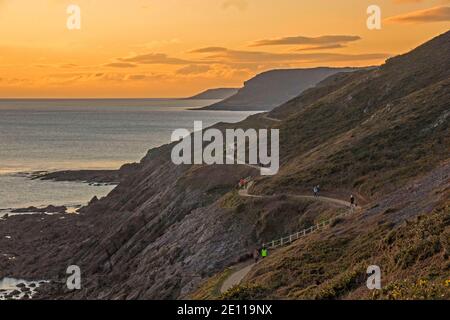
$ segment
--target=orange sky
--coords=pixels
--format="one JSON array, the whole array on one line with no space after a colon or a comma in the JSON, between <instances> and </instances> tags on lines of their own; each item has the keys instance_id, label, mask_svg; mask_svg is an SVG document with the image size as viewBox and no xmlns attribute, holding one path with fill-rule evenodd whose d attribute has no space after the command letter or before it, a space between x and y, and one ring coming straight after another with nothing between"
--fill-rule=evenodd
<instances>
[{"instance_id":1,"label":"orange sky","mask_svg":"<svg viewBox=\"0 0 450 320\"><path fill-rule=\"evenodd\" d=\"M387 56L405 52L450 28L450 0L301 0L63 0L0 0L0 97L176 97L187 96L212 87L240 87L244 81L258 73L269 69L320 66L362 66L382 63ZM382 8L383 25L380 31L369 31L366 26L366 8L372 4L377 4ZM69 4L77 4L81 9L81 30L67 30L66 23L68 16L66 9Z\"/></svg>"}]
</instances>

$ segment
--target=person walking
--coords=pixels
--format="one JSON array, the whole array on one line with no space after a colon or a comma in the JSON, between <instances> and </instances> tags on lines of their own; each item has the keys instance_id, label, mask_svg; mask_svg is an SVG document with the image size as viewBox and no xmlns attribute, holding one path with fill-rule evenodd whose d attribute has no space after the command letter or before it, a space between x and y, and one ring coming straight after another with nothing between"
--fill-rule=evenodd
<instances>
[{"instance_id":1,"label":"person walking","mask_svg":"<svg viewBox=\"0 0 450 320\"><path fill-rule=\"evenodd\" d=\"M259 251L256 247L255 250L253 252L253 256L255 264L258 262L260 254L259 256Z\"/></svg>"},{"instance_id":2,"label":"person walking","mask_svg":"<svg viewBox=\"0 0 450 320\"><path fill-rule=\"evenodd\" d=\"M318 195L318 191L317 186L314 186L313 190L314 196L315 197L319 196Z\"/></svg>"},{"instance_id":3,"label":"person walking","mask_svg":"<svg viewBox=\"0 0 450 320\"><path fill-rule=\"evenodd\" d=\"M239 189L244 189L245 187L245 180L244 179L240 179L239 185Z\"/></svg>"},{"instance_id":4,"label":"person walking","mask_svg":"<svg viewBox=\"0 0 450 320\"><path fill-rule=\"evenodd\" d=\"M267 257L268 256L268 252L267 248L263 247L261 251L261 256L263 259Z\"/></svg>"}]
</instances>

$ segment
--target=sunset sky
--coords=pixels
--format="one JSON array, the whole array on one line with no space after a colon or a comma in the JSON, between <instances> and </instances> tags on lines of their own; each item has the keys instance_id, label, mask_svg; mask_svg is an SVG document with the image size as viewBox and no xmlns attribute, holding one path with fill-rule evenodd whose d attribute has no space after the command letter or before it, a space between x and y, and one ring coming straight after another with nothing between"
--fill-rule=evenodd
<instances>
[{"instance_id":1,"label":"sunset sky","mask_svg":"<svg viewBox=\"0 0 450 320\"><path fill-rule=\"evenodd\" d=\"M450 0L239 0L0 0L0 97L179 97L192 95L207 88L220 87L240 87L244 81L263 71L276 68L297 68L319 66L359 66L380 64L389 56L405 52L441 33L450 29ZM367 7L375 3L382 8L382 30L367 30ZM81 30L68 30L66 26L68 15L65 10L71 3L81 7Z\"/></svg>"}]
</instances>

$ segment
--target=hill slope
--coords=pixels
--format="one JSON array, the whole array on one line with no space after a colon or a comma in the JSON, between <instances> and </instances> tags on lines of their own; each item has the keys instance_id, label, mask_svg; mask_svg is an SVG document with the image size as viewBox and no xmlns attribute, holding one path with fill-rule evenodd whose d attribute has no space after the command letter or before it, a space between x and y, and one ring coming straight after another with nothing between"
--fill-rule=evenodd
<instances>
[{"instance_id":1,"label":"hill slope","mask_svg":"<svg viewBox=\"0 0 450 320\"><path fill-rule=\"evenodd\" d=\"M351 68L314 68L312 69L296 69L274 70L262 73L247 81L242 88L236 94L225 100L203 109L212 110L270 110L280 105L297 96L305 90L312 87L322 80L331 75L340 72L347 72L355 70Z\"/></svg>"},{"instance_id":2,"label":"hill slope","mask_svg":"<svg viewBox=\"0 0 450 320\"><path fill-rule=\"evenodd\" d=\"M450 178L450 128L450 31L406 54L390 59L386 64L375 70L359 72L330 78L297 98L271 112L269 116L284 120L278 125L283 134L282 145L283 166L278 177L261 179L252 192L257 193L301 193L320 183L326 192L338 195L343 192L358 194L360 202L366 203L362 213L339 220L328 230L296 242L288 247L275 251L271 257L257 265L241 285L222 296L228 299L286 298L305 299L379 298L384 299L450 299L448 276L450 272ZM379 265L382 271L383 290L374 292L366 289L366 268L371 265Z\"/></svg>"},{"instance_id":3,"label":"hill slope","mask_svg":"<svg viewBox=\"0 0 450 320\"><path fill-rule=\"evenodd\" d=\"M213 100L222 100L230 97L234 95L238 92L239 88L217 88L213 89L209 89L202 92L198 94L188 98L189 99Z\"/></svg>"}]
</instances>

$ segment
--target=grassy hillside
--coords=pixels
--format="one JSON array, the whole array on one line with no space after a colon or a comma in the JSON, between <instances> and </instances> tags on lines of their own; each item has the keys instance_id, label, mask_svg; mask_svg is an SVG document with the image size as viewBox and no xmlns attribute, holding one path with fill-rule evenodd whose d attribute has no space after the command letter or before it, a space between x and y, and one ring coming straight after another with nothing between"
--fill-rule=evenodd
<instances>
[{"instance_id":1,"label":"grassy hillside","mask_svg":"<svg viewBox=\"0 0 450 320\"><path fill-rule=\"evenodd\" d=\"M312 185L319 184L329 190L355 190L369 198L375 197L398 187L414 176L428 171L447 158L450 141L448 118L450 114L450 60L450 33L446 33L408 54L392 59L379 68L335 77L273 111L270 116L285 119L280 125L282 169L278 177L262 180L256 189L274 193L283 189L310 190Z\"/></svg>"},{"instance_id":2,"label":"grassy hillside","mask_svg":"<svg viewBox=\"0 0 450 320\"><path fill-rule=\"evenodd\" d=\"M354 298L375 299L450 299L450 277L449 243L450 235L450 127L450 31L407 54L391 59L382 67L345 74L338 74L327 79L314 88L269 113L269 117L283 120L270 125L280 129L282 166L279 174L273 177L258 178L251 192L261 194L310 193L313 185L320 184L325 193L344 199L353 193L364 206L361 212L335 221L331 228L298 241L287 247L274 251L267 259L255 266L241 285L232 289L222 296L216 294L209 297L228 299L350 299ZM365 286L367 266L376 264L382 268L383 291L370 291ZM286 224L284 211L280 209L276 223ZM242 126L249 126L259 122L251 117ZM261 116L261 124L269 125Z\"/></svg>"},{"instance_id":3,"label":"grassy hillside","mask_svg":"<svg viewBox=\"0 0 450 320\"><path fill-rule=\"evenodd\" d=\"M352 230L350 226L354 221L342 221L342 228L346 228L347 234L337 234L330 231L307 240L298 242L273 254L270 258L255 267L242 285L225 294L222 299L239 299L243 297L253 299L281 298L298 299L450 299L450 259L450 203L448 202L430 213L422 215L392 230L389 223L385 224L366 226L365 232ZM370 291L366 287L366 268L373 264L381 266L383 290Z\"/></svg>"}]
</instances>

